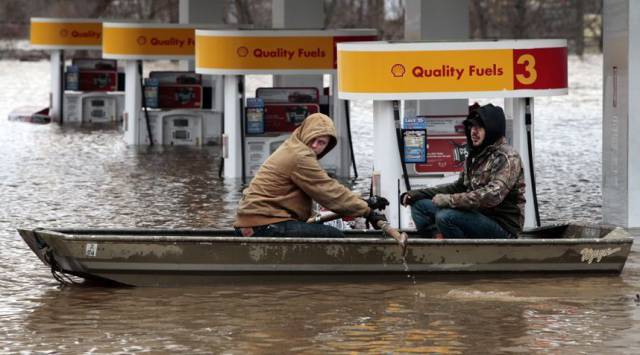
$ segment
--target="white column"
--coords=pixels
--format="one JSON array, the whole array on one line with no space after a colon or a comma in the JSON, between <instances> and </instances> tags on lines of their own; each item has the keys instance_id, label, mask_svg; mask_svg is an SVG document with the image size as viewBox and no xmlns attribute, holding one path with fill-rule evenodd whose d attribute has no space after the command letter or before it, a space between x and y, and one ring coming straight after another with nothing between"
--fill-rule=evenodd
<instances>
[{"instance_id":1,"label":"white column","mask_svg":"<svg viewBox=\"0 0 640 355\"><path fill-rule=\"evenodd\" d=\"M638 230L640 226L640 157L640 140L636 137L640 129L640 69L637 65L640 60L640 2L629 0L609 0L604 3L603 14L604 21L603 36L604 44L603 67L603 161L602 171L603 177L602 189L603 195L603 222Z\"/></svg>"},{"instance_id":2,"label":"white column","mask_svg":"<svg viewBox=\"0 0 640 355\"><path fill-rule=\"evenodd\" d=\"M212 110L222 112L224 109L224 76L220 75L213 76L212 105Z\"/></svg>"},{"instance_id":3,"label":"white column","mask_svg":"<svg viewBox=\"0 0 640 355\"><path fill-rule=\"evenodd\" d=\"M50 56L51 79L50 104L50 114L53 121L59 122L63 122L62 111L62 98L64 94L63 86L62 85L64 78L63 68L64 64L63 52L60 50L52 50Z\"/></svg>"},{"instance_id":4,"label":"white column","mask_svg":"<svg viewBox=\"0 0 640 355\"><path fill-rule=\"evenodd\" d=\"M338 98L337 91L338 80L337 79L337 75L332 75L331 86L333 90L333 94L330 105L333 109L331 113L338 136L338 143L336 146L323 160L333 162L333 166L336 170L336 174L338 177L349 178L351 170L351 154L347 127L345 107L345 101Z\"/></svg>"},{"instance_id":5,"label":"white column","mask_svg":"<svg viewBox=\"0 0 640 355\"><path fill-rule=\"evenodd\" d=\"M527 202L525 206L525 227L537 227L536 222L532 180L530 172L527 133L527 129L525 121L526 105L525 98L510 98L505 100L505 114L512 125L512 134L506 134L512 139L509 143L517 150L521 157L524 169L526 186L525 197ZM534 110L533 97L530 100L530 107L532 120L531 125L531 138L532 152L535 152L534 145Z\"/></svg>"},{"instance_id":6,"label":"white column","mask_svg":"<svg viewBox=\"0 0 640 355\"><path fill-rule=\"evenodd\" d=\"M242 178L241 133L240 121L241 117L238 90L238 76L232 75L224 75L224 123L226 139L225 138L227 156L224 161L224 178Z\"/></svg>"},{"instance_id":7,"label":"white column","mask_svg":"<svg viewBox=\"0 0 640 355\"><path fill-rule=\"evenodd\" d=\"M389 200L390 206L385 209L386 216L392 226L399 227L398 204L399 204L398 187L398 183L403 184L402 180L402 171L401 164L398 152L398 145L395 136L395 128L393 108L391 101L373 101L374 133L374 171L380 171L380 194Z\"/></svg>"},{"instance_id":8,"label":"white column","mask_svg":"<svg viewBox=\"0 0 640 355\"><path fill-rule=\"evenodd\" d=\"M464 40L469 38L469 11L468 0L405 0L405 40L414 41L430 40L435 41L446 40L450 41L457 40ZM467 99L457 99L455 100L425 100L421 101L409 100L405 102L405 112L410 115L420 114L425 115L439 115L466 114L468 103Z\"/></svg>"},{"instance_id":9,"label":"white column","mask_svg":"<svg viewBox=\"0 0 640 355\"><path fill-rule=\"evenodd\" d=\"M133 145L140 144L139 137L139 130L141 129L138 118L140 114L141 104L141 97L140 76L138 72L137 62L134 60L127 60L125 63L125 92L124 115L124 139L127 145Z\"/></svg>"}]
</instances>

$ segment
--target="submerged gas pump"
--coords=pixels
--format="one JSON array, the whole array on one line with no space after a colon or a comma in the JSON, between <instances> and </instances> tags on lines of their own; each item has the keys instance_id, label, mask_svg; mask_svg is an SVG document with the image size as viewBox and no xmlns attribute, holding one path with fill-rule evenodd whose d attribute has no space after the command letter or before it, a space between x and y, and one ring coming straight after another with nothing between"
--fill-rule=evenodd
<instances>
[{"instance_id":1,"label":"submerged gas pump","mask_svg":"<svg viewBox=\"0 0 640 355\"><path fill-rule=\"evenodd\" d=\"M151 71L143 84L144 101L143 114L139 116L139 125L148 128L139 130L139 141L147 144L172 145L206 145L219 144L221 132L219 114L211 110L211 84L203 79L202 75L187 71Z\"/></svg>"},{"instance_id":2,"label":"submerged gas pump","mask_svg":"<svg viewBox=\"0 0 640 355\"><path fill-rule=\"evenodd\" d=\"M104 59L73 58L70 65L66 67L63 116L65 122L90 123L113 123L122 120L122 115L124 104L123 82L125 74L119 72L116 60Z\"/></svg>"}]
</instances>

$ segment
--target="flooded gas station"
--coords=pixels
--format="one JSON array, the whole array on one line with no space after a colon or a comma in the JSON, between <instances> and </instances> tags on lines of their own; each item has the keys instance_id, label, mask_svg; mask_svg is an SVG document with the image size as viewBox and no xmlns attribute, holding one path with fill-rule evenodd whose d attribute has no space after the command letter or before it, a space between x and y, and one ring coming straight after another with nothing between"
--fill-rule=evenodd
<instances>
[{"instance_id":1,"label":"flooded gas station","mask_svg":"<svg viewBox=\"0 0 640 355\"><path fill-rule=\"evenodd\" d=\"M51 62L0 61L0 76L12 89L0 91L0 176L3 204L0 222L1 298L1 352L102 353L186 352L191 353L309 353L342 352L495 353L582 352L633 353L640 349L638 320L640 267L636 242L620 274L533 273L431 274L410 271L381 275L271 275L231 278L217 284L159 287L123 287L91 282L63 287L17 234L16 228L65 228L230 229L238 203L259 159L264 159L297 115L290 114L291 121L264 122L236 119L247 110L257 112L286 104L269 100L281 98L306 101L294 103L306 110L323 110L322 104L341 108L337 116L346 116L338 99L319 90L269 91L279 78L244 68L245 77L233 69L211 80L214 64L183 77L184 68L174 60L129 53L130 59L101 58L87 71L113 71L109 61L122 62L128 84L110 94L69 93L72 100L86 101L73 111L91 116L93 121L109 116L108 122L27 123L6 120L13 108L22 106L47 107L53 74ZM535 97L535 173L540 225L603 222L603 121L603 55L567 56L568 94ZM355 166L359 175L340 180L366 197L370 192L374 166L379 167L385 139L376 138L376 126L381 106L370 98L350 98L349 111ZM328 165L338 175L351 173L352 163L348 148L330 159ZM234 152L253 149L260 149L251 162L228 158ZM248 97L263 96L262 100L235 101L239 82ZM395 137L390 135L388 151L396 154L383 159L398 159ZM117 118L132 105L153 104L157 104ZM503 105L502 97L477 98L477 102ZM214 36L228 29L202 29L202 35ZM126 96L130 87L138 88L132 104ZM321 85L338 84L326 72ZM158 107L163 94L174 107ZM381 191L394 190L401 180L390 187L380 186ZM86 63L66 61L81 70ZM400 212L397 217L406 223L408 217ZM119 22L114 28L132 28ZM69 106L61 100L63 113ZM81 74L103 78L103 74Z\"/></svg>"}]
</instances>

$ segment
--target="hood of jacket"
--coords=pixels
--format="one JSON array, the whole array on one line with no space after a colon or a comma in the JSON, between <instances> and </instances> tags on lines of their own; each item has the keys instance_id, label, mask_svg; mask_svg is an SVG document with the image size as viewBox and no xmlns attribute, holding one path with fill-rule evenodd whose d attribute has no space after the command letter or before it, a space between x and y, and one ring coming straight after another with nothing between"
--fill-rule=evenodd
<instances>
[{"instance_id":1,"label":"hood of jacket","mask_svg":"<svg viewBox=\"0 0 640 355\"><path fill-rule=\"evenodd\" d=\"M306 146L316 138L322 136L329 136L330 138L325 150L316 157L320 159L333 149L337 143L337 135L335 127L330 117L320 113L314 113L306 118L298 128L296 128L289 139L297 140L301 142Z\"/></svg>"},{"instance_id":2,"label":"hood of jacket","mask_svg":"<svg viewBox=\"0 0 640 355\"><path fill-rule=\"evenodd\" d=\"M498 142L501 138L505 136L506 124L506 120L503 109L492 104L488 104L471 111L463 123L465 127L465 132L467 139L467 145L470 156L476 156L488 147ZM485 138L481 145L477 147L474 147L471 140L471 127L475 124L479 124L485 128Z\"/></svg>"}]
</instances>

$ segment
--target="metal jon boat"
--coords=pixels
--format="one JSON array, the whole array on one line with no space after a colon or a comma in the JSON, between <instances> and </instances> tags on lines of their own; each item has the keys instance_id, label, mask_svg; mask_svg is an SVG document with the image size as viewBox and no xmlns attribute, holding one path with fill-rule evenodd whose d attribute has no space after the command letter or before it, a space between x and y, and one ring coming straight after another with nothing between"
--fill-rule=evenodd
<instances>
[{"instance_id":1,"label":"metal jon boat","mask_svg":"<svg viewBox=\"0 0 640 355\"><path fill-rule=\"evenodd\" d=\"M259 280L267 276L315 274L331 275L362 274L375 277L390 274L501 272L563 272L586 273L596 272L621 273L631 248L634 238L622 228L593 225L568 224L537 228L525 232L515 239L423 239L410 232L405 251L393 240L375 231L345 231L346 238L292 238L236 237L232 230L178 229L157 230L142 229L18 229L19 233L36 255L49 267L56 278L69 274L90 280L109 281L132 286L167 286L211 284L246 276Z\"/></svg>"}]
</instances>

